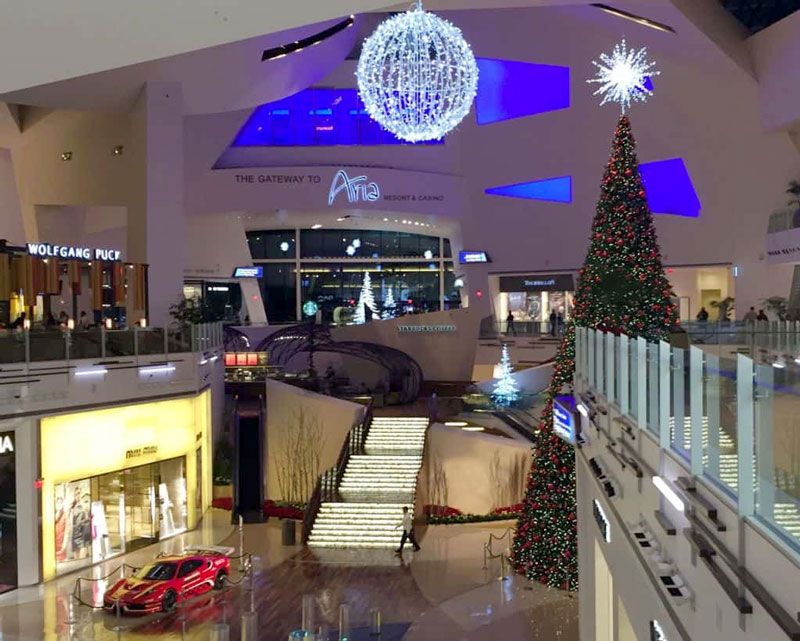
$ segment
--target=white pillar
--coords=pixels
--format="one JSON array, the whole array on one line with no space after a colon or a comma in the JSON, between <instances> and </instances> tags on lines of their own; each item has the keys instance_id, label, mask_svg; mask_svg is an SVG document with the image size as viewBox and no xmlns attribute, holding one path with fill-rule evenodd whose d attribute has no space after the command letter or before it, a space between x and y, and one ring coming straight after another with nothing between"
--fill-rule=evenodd
<instances>
[{"instance_id":1,"label":"white pillar","mask_svg":"<svg viewBox=\"0 0 800 641\"><path fill-rule=\"evenodd\" d=\"M183 106L181 84L173 82L147 82L134 109L135 130L140 138L131 151L140 155L137 159L144 188L138 203L128 214L128 261L148 263L148 286L149 322L153 327L169 323L169 307L182 298L183 274L186 263L184 192Z\"/></svg>"}]
</instances>

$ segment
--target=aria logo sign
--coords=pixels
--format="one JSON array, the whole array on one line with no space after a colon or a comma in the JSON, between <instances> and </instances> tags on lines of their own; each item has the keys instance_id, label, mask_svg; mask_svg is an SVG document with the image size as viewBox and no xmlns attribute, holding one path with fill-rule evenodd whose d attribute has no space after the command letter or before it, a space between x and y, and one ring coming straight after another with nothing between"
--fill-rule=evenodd
<instances>
[{"instance_id":1,"label":"aria logo sign","mask_svg":"<svg viewBox=\"0 0 800 641\"><path fill-rule=\"evenodd\" d=\"M14 447L13 442L10 435L7 434L0 436L0 454L13 453L14 451Z\"/></svg>"},{"instance_id":2,"label":"aria logo sign","mask_svg":"<svg viewBox=\"0 0 800 641\"><path fill-rule=\"evenodd\" d=\"M328 205L331 206L337 196L341 192L346 192L349 203L354 203L359 201L368 202L372 202L377 201L380 197L380 191L376 182L367 182L367 176L363 175L350 178L344 170L339 170L335 175L331 184L328 197Z\"/></svg>"}]
</instances>

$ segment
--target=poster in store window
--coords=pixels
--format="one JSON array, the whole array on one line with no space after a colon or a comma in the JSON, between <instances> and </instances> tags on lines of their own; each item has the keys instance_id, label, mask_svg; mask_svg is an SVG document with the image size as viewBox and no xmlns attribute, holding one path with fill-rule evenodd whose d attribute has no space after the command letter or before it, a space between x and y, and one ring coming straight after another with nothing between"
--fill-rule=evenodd
<instances>
[{"instance_id":1,"label":"poster in store window","mask_svg":"<svg viewBox=\"0 0 800 641\"><path fill-rule=\"evenodd\" d=\"M56 564L58 572L67 572L91 563L92 530L91 525L91 499L89 478L81 480L63 483L55 485L55 546Z\"/></svg>"}]
</instances>

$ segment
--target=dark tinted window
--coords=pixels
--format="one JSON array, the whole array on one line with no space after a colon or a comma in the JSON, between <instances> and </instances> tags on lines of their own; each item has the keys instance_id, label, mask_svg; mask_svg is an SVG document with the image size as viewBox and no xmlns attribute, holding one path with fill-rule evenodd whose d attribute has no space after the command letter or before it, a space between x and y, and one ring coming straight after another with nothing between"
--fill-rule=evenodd
<instances>
[{"instance_id":1,"label":"dark tinted window","mask_svg":"<svg viewBox=\"0 0 800 641\"><path fill-rule=\"evenodd\" d=\"M177 567L177 564L173 563L153 563L145 566L138 571L135 576L140 579L155 580L167 580L172 579L175 575Z\"/></svg>"},{"instance_id":2,"label":"dark tinted window","mask_svg":"<svg viewBox=\"0 0 800 641\"><path fill-rule=\"evenodd\" d=\"M372 258L426 258L431 259L439 257L439 237L406 232L363 230L301 230L301 240L300 253L302 258L351 258L355 259Z\"/></svg>"},{"instance_id":3,"label":"dark tinted window","mask_svg":"<svg viewBox=\"0 0 800 641\"><path fill-rule=\"evenodd\" d=\"M246 232L247 239L252 258L255 259L293 259L295 256L295 234L294 230L273 230L269 231L262 231Z\"/></svg>"},{"instance_id":4,"label":"dark tinted window","mask_svg":"<svg viewBox=\"0 0 800 641\"><path fill-rule=\"evenodd\" d=\"M296 320L296 302L295 263L264 263L263 268L263 277L259 279L260 287L268 321L272 323L284 323Z\"/></svg>"},{"instance_id":5,"label":"dark tinted window","mask_svg":"<svg viewBox=\"0 0 800 641\"><path fill-rule=\"evenodd\" d=\"M178 578L186 577L188 575L198 569L204 564L204 560L195 559L191 559L193 560L184 561L180 568L178 574Z\"/></svg>"}]
</instances>

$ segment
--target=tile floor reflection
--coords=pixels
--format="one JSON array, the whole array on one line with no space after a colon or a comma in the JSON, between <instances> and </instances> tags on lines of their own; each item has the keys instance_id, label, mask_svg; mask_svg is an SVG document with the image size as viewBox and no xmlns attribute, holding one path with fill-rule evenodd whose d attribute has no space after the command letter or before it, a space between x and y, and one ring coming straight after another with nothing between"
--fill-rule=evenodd
<instances>
[{"instance_id":1,"label":"tile floor reflection","mask_svg":"<svg viewBox=\"0 0 800 641\"><path fill-rule=\"evenodd\" d=\"M189 600L186 608L168 616L123 617L117 631L115 617L80 606L74 608L74 623L70 623L69 601L78 575L65 576L36 588L25 588L0 596L0 640L5 641L43 639L47 641L175 639L207 641L213 624L224 622L230 626L230 640L241 638L241 617L252 608L257 612L259 641L284 640L301 625L301 602L304 594L313 594L317 603L315 627L327 628L332 639L336 637L340 603L350 603L351 639L368 638L372 610L379 610L387 637L411 641L523 639L557 641L577 641L577 598L513 577L501 581L498 561L483 569L483 545L490 532L500 535L511 522L420 528L422 551L415 553L406 552L401 560L386 552L379 558L357 554L320 557L299 545L282 547L280 521L244 526L244 548L254 554L253 592L248 581ZM219 543L239 548L239 535L226 512L212 510L197 530L89 569L83 576L102 577L124 561L137 567L161 551L176 552L193 543ZM104 589L117 577L105 581L83 582L82 599L101 603ZM234 582L242 577L235 572Z\"/></svg>"}]
</instances>

